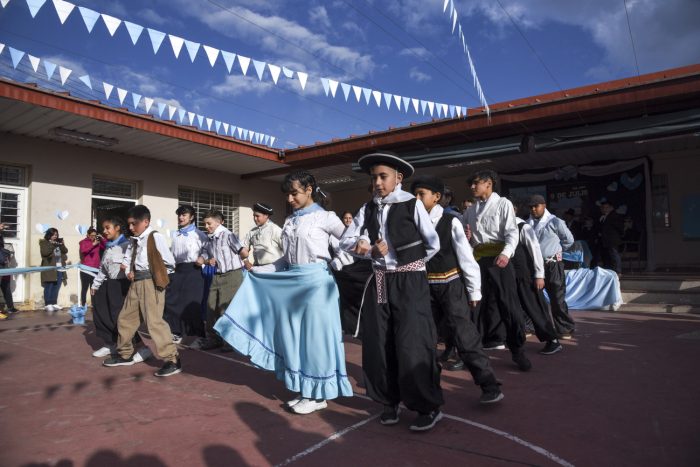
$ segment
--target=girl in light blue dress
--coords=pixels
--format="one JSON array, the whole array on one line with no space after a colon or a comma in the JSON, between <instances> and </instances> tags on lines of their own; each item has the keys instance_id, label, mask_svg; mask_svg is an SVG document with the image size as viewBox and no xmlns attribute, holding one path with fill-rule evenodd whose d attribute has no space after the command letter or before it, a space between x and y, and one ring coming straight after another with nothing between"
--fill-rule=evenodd
<instances>
[{"instance_id":1,"label":"girl in light blue dress","mask_svg":"<svg viewBox=\"0 0 700 467\"><path fill-rule=\"evenodd\" d=\"M281 186L294 213L285 220L282 235L284 256L273 264L254 268L246 276L243 283L225 313L216 323L215 329L229 344L242 354L250 356L251 362L260 367L274 372L297 397L287 403L289 409L298 414L308 414L327 407L326 400L344 396L352 396L352 388L347 376L339 310L339 292L328 265L331 258L329 247L330 237L340 238L345 227L335 213L327 211L316 202L324 197L313 176L309 172L300 171L288 175Z\"/></svg>"}]
</instances>

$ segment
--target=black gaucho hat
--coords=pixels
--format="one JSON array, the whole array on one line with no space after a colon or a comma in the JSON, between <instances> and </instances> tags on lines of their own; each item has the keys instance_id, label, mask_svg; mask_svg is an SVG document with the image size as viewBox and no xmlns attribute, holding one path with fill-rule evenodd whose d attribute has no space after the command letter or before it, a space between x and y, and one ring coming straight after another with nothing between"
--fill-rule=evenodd
<instances>
[{"instance_id":1,"label":"black gaucho hat","mask_svg":"<svg viewBox=\"0 0 700 467\"><path fill-rule=\"evenodd\" d=\"M273 215L273 208L268 205L261 203L256 203L253 207L253 211L256 212L271 216Z\"/></svg>"},{"instance_id":2,"label":"black gaucho hat","mask_svg":"<svg viewBox=\"0 0 700 467\"><path fill-rule=\"evenodd\" d=\"M358 163L364 172L369 173L372 167L379 164L391 167L403 174L404 178L408 178L414 174L414 169L412 165L400 158L397 154L390 152L378 152L376 153L372 153L361 157L358 161Z\"/></svg>"},{"instance_id":3,"label":"black gaucho hat","mask_svg":"<svg viewBox=\"0 0 700 467\"><path fill-rule=\"evenodd\" d=\"M436 177L431 175L424 175L416 177L411 185L411 192L415 193L416 189L420 188L424 188L436 193L444 194L445 190L445 186L443 181Z\"/></svg>"}]
</instances>

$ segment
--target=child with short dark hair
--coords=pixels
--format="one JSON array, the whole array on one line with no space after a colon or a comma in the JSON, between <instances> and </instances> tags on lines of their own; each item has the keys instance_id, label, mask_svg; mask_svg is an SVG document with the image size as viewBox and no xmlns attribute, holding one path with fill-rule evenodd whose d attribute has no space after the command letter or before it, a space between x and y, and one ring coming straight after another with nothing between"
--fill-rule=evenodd
<instances>
[{"instance_id":1,"label":"child with short dark hair","mask_svg":"<svg viewBox=\"0 0 700 467\"><path fill-rule=\"evenodd\" d=\"M174 259L168 247L164 236L157 232L150 226L151 214L145 205L136 205L128 210L128 225L134 236L122 262L123 270L130 269L126 277L132 281L125 302L118 319L118 330L117 355L104 361L103 365L109 367L131 365L135 363L134 356L135 352L132 341L141 323L142 318L157 349L157 354L166 362L154 375L160 377L167 377L181 372L181 362L168 325L163 318L165 299L165 289L169 283L168 273L174 269Z\"/></svg>"}]
</instances>

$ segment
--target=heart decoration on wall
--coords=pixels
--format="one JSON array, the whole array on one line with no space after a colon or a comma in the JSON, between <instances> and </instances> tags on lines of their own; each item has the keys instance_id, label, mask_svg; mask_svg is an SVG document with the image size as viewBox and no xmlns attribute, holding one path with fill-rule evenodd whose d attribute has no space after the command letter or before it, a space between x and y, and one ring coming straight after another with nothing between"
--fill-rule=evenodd
<instances>
[{"instance_id":1,"label":"heart decoration on wall","mask_svg":"<svg viewBox=\"0 0 700 467\"><path fill-rule=\"evenodd\" d=\"M60 211L56 211L56 217L60 220L66 220L69 216L69 211L65 210L58 210Z\"/></svg>"},{"instance_id":2,"label":"heart decoration on wall","mask_svg":"<svg viewBox=\"0 0 700 467\"><path fill-rule=\"evenodd\" d=\"M631 191L639 187L643 181L643 177L641 173L637 173L635 176L631 177L626 173L621 175L620 180L621 184L626 188Z\"/></svg>"},{"instance_id":3,"label":"heart decoration on wall","mask_svg":"<svg viewBox=\"0 0 700 467\"><path fill-rule=\"evenodd\" d=\"M78 224L76 224L75 227L76 232L81 235L86 235L89 228L89 226Z\"/></svg>"},{"instance_id":4,"label":"heart decoration on wall","mask_svg":"<svg viewBox=\"0 0 700 467\"><path fill-rule=\"evenodd\" d=\"M50 225L48 224L37 223L35 226L36 231L42 234L44 234L50 227Z\"/></svg>"},{"instance_id":5,"label":"heart decoration on wall","mask_svg":"<svg viewBox=\"0 0 700 467\"><path fill-rule=\"evenodd\" d=\"M167 222L165 220L161 219L157 219L156 222L157 227L159 228L163 228L165 226Z\"/></svg>"}]
</instances>

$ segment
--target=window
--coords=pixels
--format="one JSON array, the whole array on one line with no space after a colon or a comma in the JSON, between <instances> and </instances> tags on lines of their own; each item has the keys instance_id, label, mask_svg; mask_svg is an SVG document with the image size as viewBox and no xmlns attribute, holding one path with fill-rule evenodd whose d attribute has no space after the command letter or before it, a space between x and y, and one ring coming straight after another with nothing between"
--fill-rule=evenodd
<instances>
[{"instance_id":1,"label":"window","mask_svg":"<svg viewBox=\"0 0 700 467\"><path fill-rule=\"evenodd\" d=\"M22 187L26 185L26 172L24 168L20 167L5 165L0 165L0 184L14 186L18 186Z\"/></svg>"},{"instance_id":2,"label":"window","mask_svg":"<svg viewBox=\"0 0 700 467\"><path fill-rule=\"evenodd\" d=\"M95 177L93 180L93 196L102 196L112 198L135 199L137 198L137 183L132 181L127 181L99 178Z\"/></svg>"},{"instance_id":3,"label":"window","mask_svg":"<svg viewBox=\"0 0 700 467\"><path fill-rule=\"evenodd\" d=\"M665 230L671 228L670 209L670 202L668 188L668 178L667 174L654 174L652 177L652 221L654 229L659 230Z\"/></svg>"},{"instance_id":4,"label":"window","mask_svg":"<svg viewBox=\"0 0 700 467\"><path fill-rule=\"evenodd\" d=\"M93 177L92 210L92 225L101 231L101 226L103 219L107 216L117 216L126 221L128 210L136 204L138 195L137 190L138 186L137 182L122 180Z\"/></svg>"},{"instance_id":5,"label":"window","mask_svg":"<svg viewBox=\"0 0 700 467\"><path fill-rule=\"evenodd\" d=\"M224 219L223 224L230 230L237 233L239 228L239 200L238 195L183 187L179 187L178 194L178 200L179 204L187 204L191 205L195 208L197 223L200 229L204 229L204 224L202 216L206 211L214 209L222 212Z\"/></svg>"},{"instance_id":6,"label":"window","mask_svg":"<svg viewBox=\"0 0 700 467\"><path fill-rule=\"evenodd\" d=\"M2 191L0 191L0 222L6 225L2 235L6 238L17 238L19 223L20 212L19 211L19 194Z\"/></svg>"}]
</instances>

